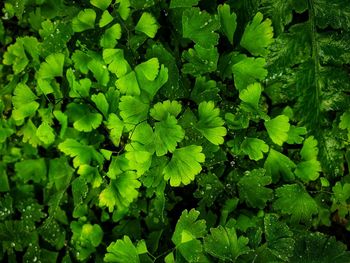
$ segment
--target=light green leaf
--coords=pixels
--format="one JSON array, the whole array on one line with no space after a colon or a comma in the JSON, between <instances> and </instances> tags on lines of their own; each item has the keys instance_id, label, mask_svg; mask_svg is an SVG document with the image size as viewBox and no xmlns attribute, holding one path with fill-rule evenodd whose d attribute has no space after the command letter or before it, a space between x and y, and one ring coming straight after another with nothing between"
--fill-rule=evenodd
<instances>
[{"instance_id":1,"label":"light green leaf","mask_svg":"<svg viewBox=\"0 0 350 263\"><path fill-rule=\"evenodd\" d=\"M36 132L36 136L45 144L47 145L52 144L55 140L55 136L53 128L46 122L42 122L44 123L41 123Z\"/></svg>"},{"instance_id":2,"label":"light green leaf","mask_svg":"<svg viewBox=\"0 0 350 263\"><path fill-rule=\"evenodd\" d=\"M103 113L104 117L107 117L108 115L109 105L105 96L103 93L98 93L97 95L95 94L91 96L91 100L95 103L96 107Z\"/></svg>"},{"instance_id":3,"label":"light green leaf","mask_svg":"<svg viewBox=\"0 0 350 263\"><path fill-rule=\"evenodd\" d=\"M122 118L125 124L128 124L135 125L147 119L148 112L149 108L149 104L141 101L142 100L138 97L128 96L122 96L120 99L119 110L120 108L120 115Z\"/></svg>"},{"instance_id":4,"label":"light green leaf","mask_svg":"<svg viewBox=\"0 0 350 263\"><path fill-rule=\"evenodd\" d=\"M256 169L246 173L245 173L238 183L238 187L240 199L245 201L250 207L263 209L266 205L267 201L273 198L273 190L265 187L267 185L271 184L272 181L270 176L265 175L265 169Z\"/></svg>"},{"instance_id":5,"label":"light green leaf","mask_svg":"<svg viewBox=\"0 0 350 263\"><path fill-rule=\"evenodd\" d=\"M99 22L99 27L103 27L107 25L113 21L113 18L108 11L109 10L105 10L103 13Z\"/></svg>"},{"instance_id":6,"label":"light green leaf","mask_svg":"<svg viewBox=\"0 0 350 263\"><path fill-rule=\"evenodd\" d=\"M103 52L103 58L105 62L105 63L109 64L108 69L108 70L117 75L118 79L119 78L125 75L126 73L131 71L130 65L128 64L127 60L124 59L124 51L121 49L104 49Z\"/></svg>"},{"instance_id":7,"label":"light green leaf","mask_svg":"<svg viewBox=\"0 0 350 263\"><path fill-rule=\"evenodd\" d=\"M36 127L30 119L26 122L26 123L21 129L18 133L19 136L23 136L23 137L22 141L25 143L27 142L33 146L33 147L37 147L37 145L41 145L42 143L36 135L36 131L37 129Z\"/></svg>"},{"instance_id":8,"label":"light green leaf","mask_svg":"<svg viewBox=\"0 0 350 263\"><path fill-rule=\"evenodd\" d=\"M249 156L250 159L253 160L257 161L263 158L263 153L267 153L269 149L269 146L262 140L255 138L247 138L242 142L241 147L242 152Z\"/></svg>"},{"instance_id":9,"label":"light green leaf","mask_svg":"<svg viewBox=\"0 0 350 263\"><path fill-rule=\"evenodd\" d=\"M242 47L248 50L252 55L257 56L266 56L268 53L267 47L273 42L273 29L271 20L267 19L262 23L263 17L263 13L258 12L254 17L252 22L247 25L244 32L240 43Z\"/></svg>"},{"instance_id":10,"label":"light green leaf","mask_svg":"<svg viewBox=\"0 0 350 263\"><path fill-rule=\"evenodd\" d=\"M138 194L138 189L142 184L136 179L139 177L134 171L128 171L116 176L116 179L112 179L109 185L100 193L99 198L99 205L102 207L107 206L109 211L109 212L113 212L115 208L120 209L126 208L137 198Z\"/></svg>"},{"instance_id":11,"label":"light green leaf","mask_svg":"<svg viewBox=\"0 0 350 263\"><path fill-rule=\"evenodd\" d=\"M267 175L272 177L272 182L277 182L281 175L286 181L292 180L294 179L294 175L292 171L296 166L295 163L286 156L283 154L271 148L268 156L265 162L264 167L266 169L266 173Z\"/></svg>"},{"instance_id":12,"label":"light green leaf","mask_svg":"<svg viewBox=\"0 0 350 263\"><path fill-rule=\"evenodd\" d=\"M150 72L146 72L135 67L135 71L139 85L142 90L146 91L149 96L149 100L153 100L152 99L161 87L167 82L168 78L168 69L162 65L161 66L158 75L154 80L149 80L148 78L153 74Z\"/></svg>"},{"instance_id":13,"label":"light green leaf","mask_svg":"<svg viewBox=\"0 0 350 263\"><path fill-rule=\"evenodd\" d=\"M218 12L219 18L221 25L222 30L228 39L231 44L233 44L233 37L236 30L237 24L237 20L236 22L237 17L235 13L230 11L230 6L227 4L223 4L225 5L219 5L218 8Z\"/></svg>"},{"instance_id":14,"label":"light green leaf","mask_svg":"<svg viewBox=\"0 0 350 263\"><path fill-rule=\"evenodd\" d=\"M306 161L310 160L317 159L318 151L317 145L318 143L316 139L312 136L310 136L305 140L302 148L300 152L301 157Z\"/></svg>"},{"instance_id":15,"label":"light green leaf","mask_svg":"<svg viewBox=\"0 0 350 263\"><path fill-rule=\"evenodd\" d=\"M255 82L264 80L268 73L266 69L264 68L266 64L266 63L265 59L261 58L249 58L249 57L243 59L236 63L232 66L232 71L234 76L235 84L236 87L239 91L245 89L249 85L255 83Z\"/></svg>"},{"instance_id":16,"label":"light green leaf","mask_svg":"<svg viewBox=\"0 0 350 263\"><path fill-rule=\"evenodd\" d=\"M291 125L289 130L288 133L288 138L287 143L290 144L301 144L304 139L302 136L307 134L307 129L304 127L296 127L292 125Z\"/></svg>"},{"instance_id":17,"label":"light green leaf","mask_svg":"<svg viewBox=\"0 0 350 263\"><path fill-rule=\"evenodd\" d=\"M200 131L202 135L212 143L216 145L223 144L224 140L224 136L228 133L225 127L223 127L224 123L223 119L219 116L221 111L217 108L215 108L214 102L210 101L208 102L203 102L199 104L198 110L199 120L196 124L196 128Z\"/></svg>"},{"instance_id":18,"label":"light green leaf","mask_svg":"<svg viewBox=\"0 0 350 263\"><path fill-rule=\"evenodd\" d=\"M118 12L121 17L123 20L127 20L130 14L130 0L116 0L116 3L119 3Z\"/></svg>"},{"instance_id":19,"label":"light green leaf","mask_svg":"<svg viewBox=\"0 0 350 263\"><path fill-rule=\"evenodd\" d=\"M127 263L140 263L139 254L142 254L147 253L147 249L145 253L145 251L140 251L134 246L129 237L125 235L123 238L111 243L107 248L107 252L104 258L105 263L106 262ZM139 243L142 242L141 240Z\"/></svg>"},{"instance_id":20,"label":"light green leaf","mask_svg":"<svg viewBox=\"0 0 350 263\"><path fill-rule=\"evenodd\" d=\"M77 16L73 18L72 23L72 27L74 32L82 32L89 29L93 29L94 27L96 16L96 12L92 9L84 9L79 12Z\"/></svg>"},{"instance_id":21,"label":"light green leaf","mask_svg":"<svg viewBox=\"0 0 350 263\"><path fill-rule=\"evenodd\" d=\"M165 168L163 172L165 181L170 179L170 186L180 186L181 183L185 185L190 183L195 179L195 175L199 174L202 169L200 163L203 163L205 160L205 156L202 152L202 147L194 145L190 145L185 147L176 149L173 153L172 157L170 161Z\"/></svg>"},{"instance_id":22,"label":"light green leaf","mask_svg":"<svg viewBox=\"0 0 350 263\"><path fill-rule=\"evenodd\" d=\"M108 118L107 124L106 125L107 127L110 131L110 137L113 143L116 147L118 147L120 143L120 139L123 132L124 127L124 123L120 120L116 114L112 113L111 113Z\"/></svg>"},{"instance_id":23,"label":"light green leaf","mask_svg":"<svg viewBox=\"0 0 350 263\"><path fill-rule=\"evenodd\" d=\"M274 143L280 146L288 139L288 133L290 126L288 117L284 115L279 115L273 119L265 121L264 124L269 136Z\"/></svg>"},{"instance_id":24,"label":"light green leaf","mask_svg":"<svg viewBox=\"0 0 350 263\"><path fill-rule=\"evenodd\" d=\"M154 139L155 148L157 156L161 156L166 154L168 152L174 152L178 143L182 141L185 135L184 131L178 123L175 117L170 114L166 119L156 123L155 122Z\"/></svg>"},{"instance_id":25,"label":"light green leaf","mask_svg":"<svg viewBox=\"0 0 350 263\"><path fill-rule=\"evenodd\" d=\"M47 79L49 80L55 78L53 77L63 76L63 69L65 57L64 54L56 53L57 54L52 54L48 56L45 60L46 62L41 63L39 70L37 74L39 78L43 79Z\"/></svg>"},{"instance_id":26,"label":"light green leaf","mask_svg":"<svg viewBox=\"0 0 350 263\"><path fill-rule=\"evenodd\" d=\"M114 48L117 43L117 40L121 39L122 31L121 27L119 23L117 23L106 30L102 37L100 41L100 46L103 48Z\"/></svg>"},{"instance_id":27,"label":"light green leaf","mask_svg":"<svg viewBox=\"0 0 350 263\"><path fill-rule=\"evenodd\" d=\"M99 164L102 164L104 160L104 157L91 146L83 144L73 139L66 139L66 140L58 145L58 149L67 155L73 158L73 164L75 168L76 168L83 164L89 164L93 161L95 161Z\"/></svg>"},{"instance_id":28,"label":"light green leaf","mask_svg":"<svg viewBox=\"0 0 350 263\"><path fill-rule=\"evenodd\" d=\"M12 112L12 116L14 120L19 121L24 119L32 115L36 112L39 107L39 103L35 101L38 98L26 84L20 83L16 86L16 87L14 91L14 96L12 97L12 101L14 108Z\"/></svg>"},{"instance_id":29,"label":"light green leaf","mask_svg":"<svg viewBox=\"0 0 350 263\"><path fill-rule=\"evenodd\" d=\"M85 224L82 226L81 237L83 239L89 240L91 244L95 247L97 247L102 241L103 235L103 231L101 227L97 224L92 225L90 224Z\"/></svg>"},{"instance_id":30,"label":"light green leaf","mask_svg":"<svg viewBox=\"0 0 350 263\"><path fill-rule=\"evenodd\" d=\"M316 202L306 191L303 187L297 184L293 184L289 185L285 185L281 187L277 188L276 193L277 199L274 203L273 206L276 210L280 210L282 214L291 215L290 220L295 223L303 222L306 223L310 223L312 219L312 215L317 214L318 212L318 207Z\"/></svg>"},{"instance_id":31,"label":"light green leaf","mask_svg":"<svg viewBox=\"0 0 350 263\"><path fill-rule=\"evenodd\" d=\"M244 107L244 109L246 109L249 111L251 107L254 111L257 111L259 108L259 103L261 95L262 90L261 85L260 83L252 83L254 84L250 84L247 88L240 91L239 96L239 97L247 106Z\"/></svg>"},{"instance_id":32,"label":"light green leaf","mask_svg":"<svg viewBox=\"0 0 350 263\"><path fill-rule=\"evenodd\" d=\"M234 228L231 228L220 226L219 227L210 229L210 234L204 238L204 248L206 252L215 257L223 261L234 261L241 255L248 253L251 249L247 246L249 241L248 238L242 236L238 237Z\"/></svg>"},{"instance_id":33,"label":"light green leaf","mask_svg":"<svg viewBox=\"0 0 350 263\"><path fill-rule=\"evenodd\" d=\"M310 159L312 160L304 161L298 164L295 171L295 175L304 181L307 182L316 180L319 176L321 174L318 174L322 171L320 162L315 159Z\"/></svg>"},{"instance_id":34,"label":"light green leaf","mask_svg":"<svg viewBox=\"0 0 350 263\"><path fill-rule=\"evenodd\" d=\"M93 74L96 80L103 86L107 86L108 83L110 78L109 77L109 72L107 69L106 65L96 60L91 60L88 64L88 68Z\"/></svg>"},{"instance_id":35,"label":"light green leaf","mask_svg":"<svg viewBox=\"0 0 350 263\"><path fill-rule=\"evenodd\" d=\"M159 28L159 26L156 19L153 16L153 15L147 12L144 12L138 22L135 28L135 30L143 33L149 37L152 38L154 38Z\"/></svg>"},{"instance_id":36,"label":"light green leaf","mask_svg":"<svg viewBox=\"0 0 350 263\"><path fill-rule=\"evenodd\" d=\"M345 111L347 112L344 112L340 118L339 128L342 129L347 129L349 133L349 138L350 136L350 111Z\"/></svg>"},{"instance_id":37,"label":"light green leaf","mask_svg":"<svg viewBox=\"0 0 350 263\"><path fill-rule=\"evenodd\" d=\"M94 6L102 10L104 10L108 8L112 1L113 0L90 0L90 3Z\"/></svg>"},{"instance_id":38,"label":"light green leaf","mask_svg":"<svg viewBox=\"0 0 350 263\"><path fill-rule=\"evenodd\" d=\"M201 47L209 49L218 44L219 35L214 32L220 28L220 24L217 18L217 16L213 16L206 12L207 11L202 11L198 8L187 8L183 13L182 17L182 21L183 37L188 38L192 40Z\"/></svg>"},{"instance_id":39,"label":"light green leaf","mask_svg":"<svg viewBox=\"0 0 350 263\"><path fill-rule=\"evenodd\" d=\"M182 109L182 107L180 103L176 101L172 101L168 100L167 101L161 102L156 103L150 111L150 115L156 120L161 121L167 119L168 116L171 115L175 117L176 118L181 111Z\"/></svg>"},{"instance_id":40,"label":"light green leaf","mask_svg":"<svg viewBox=\"0 0 350 263\"><path fill-rule=\"evenodd\" d=\"M67 107L68 114L67 114L74 123L73 124L74 128L78 130L78 131L89 132L97 128L101 125L102 121L103 118L101 114L97 113L92 113L88 105L72 103L70 103Z\"/></svg>"},{"instance_id":41,"label":"light green leaf","mask_svg":"<svg viewBox=\"0 0 350 263\"><path fill-rule=\"evenodd\" d=\"M132 71L119 78L116 82L116 87L120 90L121 94L132 95L136 95L136 96L140 95L140 90L139 85L137 80L136 75L134 71Z\"/></svg>"},{"instance_id":42,"label":"light green leaf","mask_svg":"<svg viewBox=\"0 0 350 263\"><path fill-rule=\"evenodd\" d=\"M206 224L205 220L197 220L200 213L192 208L189 212L186 210L183 211L177 223L171 240L175 244L177 248L185 259L190 262L194 262L200 252L202 252L202 247L201 242L197 239L203 237L206 233Z\"/></svg>"},{"instance_id":43,"label":"light green leaf","mask_svg":"<svg viewBox=\"0 0 350 263\"><path fill-rule=\"evenodd\" d=\"M160 66L157 58L152 58L147 61L140 64L135 67L135 73L136 71L138 75L142 74L146 79L151 81L155 80L158 74Z\"/></svg>"}]
</instances>

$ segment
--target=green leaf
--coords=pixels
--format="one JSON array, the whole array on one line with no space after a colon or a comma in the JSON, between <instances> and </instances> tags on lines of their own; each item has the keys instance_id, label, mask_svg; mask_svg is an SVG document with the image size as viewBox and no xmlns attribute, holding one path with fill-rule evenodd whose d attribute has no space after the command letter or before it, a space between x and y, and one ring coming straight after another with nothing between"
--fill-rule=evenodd
<instances>
[{"instance_id":1,"label":"green leaf","mask_svg":"<svg viewBox=\"0 0 350 263\"><path fill-rule=\"evenodd\" d=\"M122 118L125 124L134 125L135 125L147 119L148 112L149 108L149 104L142 102L140 98L139 97L127 96L122 96L120 100L119 108L120 110L120 115Z\"/></svg>"},{"instance_id":2,"label":"green leaf","mask_svg":"<svg viewBox=\"0 0 350 263\"><path fill-rule=\"evenodd\" d=\"M206 138L212 143L216 145L224 144L224 137L227 133L226 127L223 127L224 123L223 118L219 117L220 111L217 107L216 109L213 100L208 102L200 102L198 109L199 120L196 124L195 127L200 131L202 135Z\"/></svg>"},{"instance_id":3,"label":"green leaf","mask_svg":"<svg viewBox=\"0 0 350 263\"><path fill-rule=\"evenodd\" d=\"M38 128L36 132L36 136L45 144L48 145L52 144L55 140L55 136L53 128L46 122L43 122Z\"/></svg>"},{"instance_id":4,"label":"green leaf","mask_svg":"<svg viewBox=\"0 0 350 263\"><path fill-rule=\"evenodd\" d=\"M32 115L36 112L39 107L39 103L34 100L39 99L26 84L19 83L16 87L14 91L14 95L12 98L12 103L14 107L12 114L14 120L19 121L24 119Z\"/></svg>"},{"instance_id":5,"label":"green leaf","mask_svg":"<svg viewBox=\"0 0 350 263\"><path fill-rule=\"evenodd\" d=\"M204 248L206 252L215 257L223 261L233 261L235 262L238 257L249 252L250 248L247 246L249 241L248 238L242 236L238 237L234 228L231 228L220 226L219 227L210 229L210 234L204 238Z\"/></svg>"},{"instance_id":6,"label":"green leaf","mask_svg":"<svg viewBox=\"0 0 350 263\"><path fill-rule=\"evenodd\" d=\"M259 107L259 103L261 95L262 89L260 83L252 83L254 84L250 84L246 89L240 90L239 97L244 103L245 106L244 109L247 108L248 110L252 107L253 111L258 111Z\"/></svg>"},{"instance_id":7,"label":"green leaf","mask_svg":"<svg viewBox=\"0 0 350 263\"><path fill-rule=\"evenodd\" d=\"M150 81L154 81L156 78L158 74L160 65L159 66L159 62L157 58L152 58L147 61L140 64L135 67L135 73L136 71L138 75L140 75L142 74L146 79Z\"/></svg>"},{"instance_id":8,"label":"green leaf","mask_svg":"<svg viewBox=\"0 0 350 263\"><path fill-rule=\"evenodd\" d=\"M119 3L118 12L121 17L123 20L127 20L130 14L130 0L116 0L116 3Z\"/></svg>"},{"instance_id":9,"label":"green leaf","mask_svg":"<svg viewBox=\"0 0 350 263\"><path fill-rule=\"evenodd\" d=\"M268 73L266 69L264 68L266 63L265 59L261 58L251 58L247 57L249 58L244 58L239 61L232 66L232 71L234 76L235 84L236 88L240 91L248 87L248 85L255 83L255 82L264 80Z\"/></svg>"},{"instance_id":10,"label":"green leaf","mask_svg":"<svg viewBox=\"0 0 350 263\"><path fill-rule=\"evenodd\" d=\"M107 252L104 258L105 263L106 262L129 263L140 263L139 255L144 254L148 252L145 244L143 240L139 241L137 245L137 247L135 247L128 236L124 235L123 239L120 239L115 242L112 242L107 248ZM144 247L144 250L139 248Z\"/></svg>"},{"instance_id":11,"label":"green leaf","mask_svg":"<svg viewBox=\"0 0 350 263\"><path fill-rule=\"evenodd\" d=\"M292 125L291 125L289 130L288 133L288 139L286 142L289 144L300 144L302 143L304 139L302 136L307 134L307 129L304 127L296 127Z\"/></svg>"},{"instance_id":12,"label":"green leaf","mask_svg":"<svg viewBox=\"0 0 350 263\"><path fill-rule=\"evenodd\" d=\"M263 153L267 153L269 149L269 146L262 140L255 138L247 138L242 142L241 147L242 152L249 156L250 159L253 160L257 161L263 158Z\"/></svg>"},{"instance_id":13,"label":"green leaf","mask_svg":"<svg viewBox=\"0 0 350 263\"><path fill-rule=\"evenodd\" d=\"M67 139L58 145L58 149L67 155L73 158L73 164L75 168L83 164L89 164L93 161L95 161L99 164L102 164L104 159L102 155L99 153L91 146L83 144L73 139Z\"/></svg>"},{"instance_id":14,"label":"green leaf","mask_svg":"<svg viewBox=\"0 0 350 263\"><path fill-rule=\"evenodd\" d=\"M116 87L120 90L121 94L132 95L136 95L136 96L140 95L140 90L139 85L137 80L136 75L134 71L131 71L131 72L119 78L116 82Z\"/></svg>"},{"instance_id":15,"label":"green leaf","mask_svg":"<svg viewBox=\"0 0 350 263\"><path fill-rule=\"evenodd\" d=\"M198 4L199 0L171 0L170 5L170 7L171 9L176 8L190 7L194 6Z\"/></svg>"},{"instance_id":16,"label":"green leaf","mask_svg":"<svg viewBox=\"0 0 350 263\"><path fill-rule=\"evenodd\" d=\"M103 113L104 117L107 117L108 115L109 105L105 96L103 93L98 93L97 95L95 94L91 96L91 99L95 104L98 109L99 110Z\"/></svg>"},{"instance_id":17,"label":"green leaf","mask_svg":"<svg viewBox=\"0 0 350 263\"><path fill-rule=\"evenodd\" d=\"M151 38L154 38L159 28L159 26L156 19L153 16L153 15L147 12L144 12L136 25L135 29L136 31L144 33L146 35Z\"/></svg>"},{"instance_id":18,"label":"green leaf","mask_svg":"<svg viewBox=\"0 0 350 263\"><path fill-rule=\"evenodd\" d=\"M16 175L22 180L25 182L27 182L31 180L34 182L38 183L42 181L46 180L47 174L47 170L46 166L45 159L42 158L40 159L24 160L16 163L15 166Z\"/></svg>"},{"instance_id":19,"label":"green leaf","mask_svg":"<svg viewBox=\"0 0 350 263\"><path fill-rule=\"evenodd\" d=\"M37 74L38 78L52 80L54 77L63 76L63 69L65 57L64 54L56 53L57 54L52 54L48 56L45 60L46 62L41 63L40 68Z\"/></svg>"},{"instance_id":20,"label":"green leaf","mask_svg":"<svg viewBox=\"0 0 350 263\"><path fill-rule=\"evenodd\" d=\"M70 183L72 175L74 171L74 169L68 164L67 159L66 157L60 157L62 158L58 158L50 159L49 166L48 179L49 177L49 185L54 185L56 190L59 191L64 190Z\"/></svg>"},{"instance_id":21,"label":"green leaf","mask_svg":"<svg viewBox=\"0 0 350 263\"><path fill-rule=\"evenodd\" d=\"M313 136L310 136L305 140L302 148L300 152L300 154L303 159L303 160L307 161L315 159L317 159L318 151L317 145L318 143L316 139L315 140Z\"/></svg>"},{"instance_id":22,"label":"green leaf","mask_svg":"<svg viewBox=\"0 0 350 263\"><path fill-rule=\"evenodd\" d=\"M93 29L94 27L96 16L96 12L92 9L84 9L79 12L77 16L73 18L72 23L72 27L74 32L81 32L85 31L89 29Z\"/></svg>"},{"instance_id":23,"label":"green leaf","mask_svg":"<svg viewBox=\"0 0 350 263\"><path fill-rule=\"evenodd\" d=\"M103 13L99 22L99 27L103 27L107 25L113 21L113 17L111 15L108 11L109 10L105 10Z\"/></svg>"},{"instance_id":24,"label":"green leaf","mask_svg":"<svg viewBox=\"0 0 350 263\"><path fill-rule=\"evenodd\" d=\"M97 113L92 113L88 105L82 104L70 103L67 107L67 114L71 119L74 123L73 124L74 128L78 130L78 131L89 132L93 130L98 128L101 124L103 118L101 114Z\"/></svg>"},{"instance_id":25,"label":"green leaf","mask_svg":"<svg viewBox=\"0 0 350 263\"><path fill-rule=\"evenodd\" d=\"M264 224L267 247L276 257L288 262L288 259L293 255L294 247L295 242L293 238L293 234L290 230L286 223L282 222L278 220L278 216L273 214L267 214L264 218Z\"/></svg>"},{"instance_id":26,"label":"green leaf","mask_svg":"<svg viewBox=\"0 0 350 263\"><path fill-rule=\"evenodd\" d=\"M138 65L135 69L135 71L140 88L148 94L149 100L153 100L152 99L156 94L161 87L167 82L168 78L168 69L163 66L165 65L161 65L159 72L154 80L149 80L153 78L153 74L156 75L155 70L156 69L150 68L148 67L151 65L157 65L157 63L147 63L150 61L148 61Z\"/></svg>"},{"instance_id":27,"label":"green leaf","mask_svg":"<svg viewBox=\"0 0 350 263\"><path fill-rule=\"evenodd\" d=\"M150 111L150 115L156 120L160 121L165 120L169 117L167 116L173 116L176 118L181 111L182 109L182 107L180 103L176 101L172 101L169 100L165 101L156 103Z\"/></svg>"},{"instance_id":28,"label":"green leaf","mask_svg":"<svg viewBox=\"0 0 350 263\"><path fill-rule=\"evenodd\" d=\"M24 70L28 65L30 61L27 54L31 56L31 57L35 63L39 63L39 59L40 49L41 45L35 37L19 37L16 39L16 43L9 46L3 56L3 63L6 65L12 65L12 68L15 74L18 74Z\"/></svg>"},{"instance_id":29,"label":"green leaf","mask_svg":"<svg viewBox=\"0 0 350 263\"><path fill-rule=\"evenodd\" d=\"M318 212L318 207L316 202L306 191L303 187L297 184L292 184L290 185L285 185L276 189L276 193L277 199L274 203L273 206L276 210L280 210L282 214L288 215L292 216L290 218L291 222L297 223L302 222L306 223L310 223L312 219L312 215L317 214Z\"/></svg>"},{"instance_id":30,"label":"green leaf","mask_svg":"<svg viewBox=\"0 0 350 263\"><path fill-rule=\"evenodd\" d=\"M295 173L296 176L307 182L316 180L319 176L319 174L321 171L321 165L319 161L317 159L318 152L317 143L318 145L316 138L315 140L313 136L311 136L305 140L302 148L300 152L301 156L304 161L298 164Z\"/></svg>"},{"instance_id":31,"label":"green leaf","mask_svg":"<svg viewBox=\"0 0 350 263\"><path fill-rule=\"evenodd\" d=\"M170 179L170 186L180 186L181 183L185 185L190 183L195 179L195 175L199 174L202 169L200 163L203 163L205 160L205 156L202 152L202 147L194 145L190 145L185 147L179 148L174 151L172 157L170 161L165 168L163 172L165 181Z\"/></svg>"},{"instance_id":32,"label":"green leaf","mask_svg":"<svg viewBox=\"0 0 350 263\"><path fill-rule=\"evenodd\" d=\"M304 231L300 233L302 234L295 235L295 247L293 256L290 258L290 262L301 263L326 263L330 262L335 263L341 263L350 261L350 254L347 250L346 245L336 240L335 237L316 232L317 233Z\"/></svg>"},{"instance_id":33,"label":"green leaf","mask_svg":"<svg viewBox=\"0 0 350 263\"><path fill-rule=\"evenodd\" d=\"M289 158L283 154L271 148L268 156L265 162L264 167L266 169L266 173L267 175L272 177L272 182L276 182L280 179L281 175L285 180L289 181L294 179L294 175L292 170L296 167L295 163Z\"/></svg>"},{"instance_id":34,"label":"green leaf","mask_svg":"<svg viewBox=\"0 0 350 263\"><path fill-rule=\"evenodd\" d=\"M126 74L127 73L131 71L130 65L128 64L127 60L124 59L124 51L121 49L104 49L103 52L103 58L105 62L105 63L109 64L108 69L108 70L117 75L118 78L120 78Z\"/></svg>"},{"instance_id":35,"label":"green leaf","mask_svg":"<svg viewBox=\"0 0 350 263\"><path fill-rule=\"evenodd\" d=\"M288 133L290 126L288 117L284 115L279 115L273 119L265 121L264 124L269 136L274 143L280 146L288 139Z\"/></svg>"},{"instance_id":36,"label":"green leaf","mask_svg":"<svg viewBox=\"0 0 350 263\"><path fill-rule=\"evenodd\" d=\"M230 11L230 5L226 4L222 5L218 5L218 12L219 18L221 25L222 30L228 39L231 44L233 44L233 37L236 30L237 24L237 17L235 13Z\"/></svg>"},{"instance_id":37,"label":"green leaf","mask_svg":"<svg viewBox=\"0 0 350 263\"><path fill-rule=\"evenodd\" d=\"M348 131L348 137L350 140L350 111L345 111L347 112L344 112L340 118L339 128L344 130L347 129Z\"/></svg>"},{"instance_id":38,"label":"green leaf","mask_svg":"<svg viewBox=\"0 0 350 263\"><path fill-rule=\"evenodd\" d=\"M64 136L67 129L68 123L68 119L67 115L66 115L60 111L56 110L52 112L54 113L53 114L60 124L61 126L60 135L58 136L62 139Z\"/></svg>"},{"instance_id":39,"label":"green leaf","mask_svg":"<svg viewBox=\"0 0 350 263\"><path fill-rule=\"evenodd\" d=\"M332 203L331 210L332 212L337 211L338 211L339 216L342 218L346 218L350 211L350 207L348 205L348 200L350 197L350 184L346 183L342 184L341 182L337 182L332 188L332 190L334 194L332 197Z\"/></svg>"},{"instance_id":40,"label":"green leaf","mask_svg":"<svg viewBox=\"0 0 350 263\"><path fill-rule=\"evenodd\" d=\"M87 74L89 69L88 67L88 63L91 61L91 57L86 54L83 52L79 50L77 50L73 53L72 58L73 62L74 60L74 65L75 69L76 69L85 74Z\"/></svg>"},{"instance_id":41,"label":"green leaf","mask_svg":"<svg viewBox=\"0 0 350 263\"><path fill-rule=\"evenodd\" d=\"M219 54L217 48L205 48L197 44L195 44L194 49L190 48L188 51L184 51L182 55L184 59L188 61L188 63L184 64L182 69L183 73L187 74L191 74L195 76L198 76L203 74L212 72L216 71L217 67L217 63L219 58Z\"/></svg>"},{"instance_id":42,"label":"green leaf","mask_svg":"<svg viewBox=\"0 0 350 263\"><path fill-rule=\"evenodd\" d=\"M240 45L249 51L252 55L257 56L266 56L268 53L267 47L273 42L273 30L272 23L270 19L266 19L262 23L263 17L263 13L258 12L254 17L252 22L247 25L244 32L241 40Z\"/></svg>"},{"instance_id":43,"label":"green leaf","mask_svg":"<svg viewBox=\"0 0 350 263\"><path fill-rule=\"evenodd\" d=\"M119 118L116 114L112 113L108 116L108 120L106 125L107 127L110 131L110 136L111 140L116 147L118 147L120 143L120 139L122 135L124 127L124 124Z\"/></svg>"},{"instance_id":44,"label":"green leaf","mask_svg":"<svg viewBox=\"0 0 350 263\"><path fill-rule=\"evenodd\" d=\"M271 177L265 175L265 169L256 169L246 173L245 173L243 177L239 180L238 185L240 199L245 201L250 207L263 209L266 205L267 201L273 198L273 190L272 190L264 186L268 185L272 183Z\"/></svg>"},{"instance_id":45,"label":"green leaf","mask_svg":"<svg viewBox=\"0 0 350 263\"><path fill-rule=\"evenodd\" d=\"M197 103L198 104L205 101L212 101L217 102L221 99L219 95L219 89L217 86L216 82L213 80L208 80L204 77L200 76L196 78L196 81L191 93L191 99Z\"/></svg>"},{"instance_id":46,"label":"green leaf","mask_svg":"<svg viewBox=\"0 0 350 263\"><path fill-rule=\"evenodd\" d=\"M83 239L89 240L94 247L97 247L102 241L103 235L103 231L99 225L97 224L92 225L90 224L85 224L82 226L81 237Z\"/></svg>"},{"instance_id":47,"label":"green leaf","mask_svg":"<svg viewBox=\"0 0 350 263\"><path fill-rule=\"evenodd\" d=\"M116 45L118 41L121 37L122 35L122 31L121 27L119 23L116 23L105 31L100 40L100 46L103 48L114 48Z\"/></svg>"},{"instance_id":48,"label":"green leaf","mask_svg":"<svg viewBox=\"0 0 350 263\"><path fill-rule=\"evenodd\" d=\"M154 137L154 141L156 153L157 156L161 156L165 155L168 151L173 153L178 143L182 141L185 136L185 132L177 122L176 118L172 115L168 115L166 119L159 122L155 123Z\"/></svg>"},{"instance_id":49,"label":"green leaf","mask_svg":"<svg viewBox=\"0 0 350 263\"><path fill-rule=\"evenodd\" d=\"M320 174L318 174L322 171L321 167L320 162L315 159L312 159L314 160L304 161L298 164L295 171L295 175L301 179L306 182L313 181L314 181L318 178Z\"/></svg>"},{"instance_id":50,"label":"green leaf","mask_svg":"<svg viewBox=\"0 0 350 263\"><path fill-rule=\"evenodd\" d=\"M207 11L202 11L198 8L188 8L183 12L182 21L183 37L188 38L192 40L198 45L202 47L207 49L211 48L218 43L219 35L213 32L220 28L220 24L217 18L217 16L213 16L206 12Z\"/></svg>"},{"instance_id":51,"label":"green leaf","mask_svg":"<svg viewBox=\"0 0 350 263\"><path fill-rule=\"evenodd\" d=\"M92 60L87 64L88 68L93 74L96 80L103 86L107 86L108 83L110 78L109 75L106 65L96 60Z\"/></svg>"},{"instance_id":52,"label":"green leaf","mask_svg":"<svg viewBox=\"0 0 350 263\"><path fill-rule=\"evenodd\" d=\"M206 224L205 220L197 220L200 213L192 208L189 212L186 210L183 211L177 223L171 240L176 246L176 247L187 261L191 262L195 261L195 259L202 250L202 246L198 238L202 238L206 233Z\"/></svg>"},{"instance_id":53,"label":"green leaf","mask_svg":"<svg viewBox=\"0 0 350 263\"><path fill-rule=\"evenodd\" d=\"M109 185L100 193L99 198L99 205L102 207L107 206L109 211L109 212L113 212L115 207L119 210L120 209L126 208L137 198L138 194L138 189L142 184L136 179L139 177L134 171L128 171L116 176L116 178L111 180Z\"/></svg>"},{"instance_id":54,"label":"green leaf","mask_svg":"<svg viewBox=\"0 0 350 263\"><path fill-rule=\"evenodd\" d=\"M108 8L112 1L113 0L90 0L90 3L94 6L102 10L104 10Z\"/></svg>"}]
</instances>

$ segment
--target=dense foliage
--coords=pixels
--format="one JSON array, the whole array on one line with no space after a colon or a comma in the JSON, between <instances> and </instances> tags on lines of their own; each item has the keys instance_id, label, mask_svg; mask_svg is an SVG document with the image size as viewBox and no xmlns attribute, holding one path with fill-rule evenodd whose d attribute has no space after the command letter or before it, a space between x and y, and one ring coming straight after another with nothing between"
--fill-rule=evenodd
<instances>
[{"instance_id":1,"label":"dense foliage","mask_svg":"<svg viewBox=\"0 0 350 263\"><path fill-rule=\"evenodd\" d=\"M350 0L170 0L3 0L0 24L0 115L0 262L115 262L126 263L149 262L238 262L273 263L278 262L311 263L350 262L350 222L350 178L348 169L350 158Z\"/></svg>"}]
</instances>

